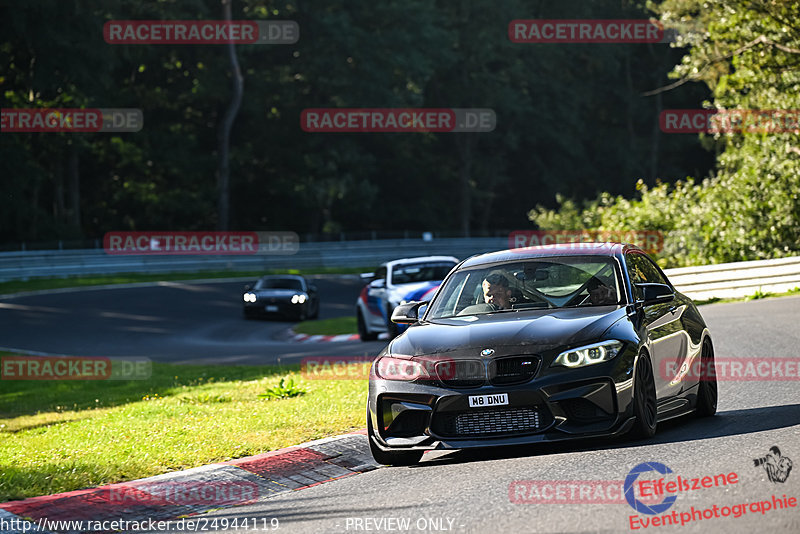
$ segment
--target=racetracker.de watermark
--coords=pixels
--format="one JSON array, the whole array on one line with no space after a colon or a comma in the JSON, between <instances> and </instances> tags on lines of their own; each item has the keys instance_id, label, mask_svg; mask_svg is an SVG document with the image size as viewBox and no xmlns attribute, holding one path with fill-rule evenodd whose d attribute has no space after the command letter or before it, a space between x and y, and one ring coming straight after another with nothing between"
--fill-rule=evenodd
<instances>
[{"instance_id":1,"label":"racetracker.de watermark","mask_svg":"<svg viewBox=\"0 0 800 534\"><path fill-rule=\"evenodd\" d=\"M704 361L699 358L690 361L662 360L659 366L661 378L676 383L683 381L771 381L800 381L800 357L771 357L767 358L753 357L715 357L714 362Z\"/></svg>"},{"instance_id":2,"label":"racetracker.de watermark","mask_svg":"<svg viewBox=\"0 0 800 534\"><path fill-rule=\"evenodd\" d=\"M516 504L627 504L625 496L623 480L515 480L510 483L508 491L510 502ZM642 497L647 502L655 503L660 501L660 497L653 495Z\"/></svg>"},{"instance_id":3,"label":"racetracker.de watermark","mask_svg":"<svg viewBox=\"0 0 800 534\"><path fill-rule=\"evenodd\" d=\"M800 133L800 110L759 110L737 109L732 110L688 109L663 110L658 117L661 131L667 133L796 133Z\"/></svg>"},{"instance_id":4,"label":"racetracker.de watermark","mask_svg":"<svg viewBox=\"0 0 800 534\"><path fill-rule=\"evenodd\" d=\"M101 495L111 503L125 506L138 505L160 506L171 505L225 505L242 504L255 501L259 498L259 488L256 483L245 481L193 481L189 482L173 481L154 482L114 485L101 489Z\"/></svg>"},{"instance_id":5,"label":"racetracker.de watermark","mask_svg":"<svg viewBox=\"0 0 800 534\"><path fill-rule=\"evenodd\" d=\"M611 242L632 243L648 253L657 253L663 250L664 238L662 231L648 230L626 230L612 231L590 230L522 230L510 232L509 237L509 249L522 249L526 247L561 244L574 244L578 246L590 243Z\"/></svg>"},{"instance_id":6,"label":"racetracker.de watermark","mask_svg":"<svg viewBox=\"0 0 800 534\"><path fill-rule=\"evenodd\" d=\"M311 380L348 380L369 379L371 373L375 373L378 378L404 381L423 380L449 380L458 379L459 375L474 373L476 369L466 369L464 364L479 366L478 372L483 370L482 362L475 363L471 361L459 362L451 358L440 356L421 356L410 359L387 356L376 358L368 356L314 356L301 359L301 377Z\"/></svg>"},{"instance_id":7,"label":"racetracker.de watermark","mask_svg":"<svg viewBox=\"0 0 800 534\"><path fill-rule=\"evenodd\" d=\"M251 255L259 254L270 255L295 255L299 249L299 236L294 232L238 232L218 231L202 232L196 231L174 232L122 232L107 232L104 237L104 250L107 254L118 255Z\"/></svg>"},{"instance_id":8,"label":"racetracker.de watermark","mask_svg":"<svg viewBox=\"0 0 800 534\"><path fill-rule=\"evenodd\" d=\"M19 109L4 108L0 110L0 133L82 133L101 132L112 133L139 132L143 127L143 114L140 109L132 108L92 108L88 109L66 108L23 108Z\"/></svg>"},{"instance_id":9,"label":"racetracker.de watermark","mask_svg":"<svg viewBox=\"0 0 800 534\"><path fill-rule=\"evenodd\" d=\"M152 375L152 363L148 358L138 357L115 358L101 357L34 356L16 355L0 357L0 380L148 380Z\"/></svg>"},{"instance_id":10,"label":"racetracker.de watermark","mask_svg":"<svg viewBox=\"0 0 800 534\"><path fill-rule=\"evenodd\" d=\"M374 358L367 356L315 356L301 359L301 375L304 379L315 380L351 380L368 379Z\"/></svg>"},{"instance_id":11,"label":"racetracker.de watermark","mask_svg":"<svg viewBox=\"0 0 800 534\"><path fill-rule=\"evenodd\" d=\"M671 33L665 33L662 25L657 21L652 20L622 19L595 20L591 19L517 19L510 22L508 28L508 37L511 42L518 43L593 43L597 44L626 43L656 43L669 42Z\"/></svg>"},{"instance_id":12,"label":"racetracker.de watermark","mask_svg":"<svg viewBox=\"0 0 800 534\"><path fill-rule=\"evenodd\" d=\"M482 108L314 108L303 110L300 117L300 124L303 131L310 132L337 133L361 133L365 132L386 133L423 132L449 133L462 132L484 133L493 131L496 126L496 116L494 110Z\"/></svg>"},{"instance_id":13,"label":"racetracker.de watermark","mask_svg":"<svg viewBox=\"0 0 800 534\"><path fill-rule=\"evenodd\" d=\"M297 22L288 20L253 21L249 20L228 21L220 20L171 20L114 20L106 22L103 28L104 39L109 44L134 44L139 45L168 44L295 44L299 39L299 26Z\"/></svg>"}]
</instances>

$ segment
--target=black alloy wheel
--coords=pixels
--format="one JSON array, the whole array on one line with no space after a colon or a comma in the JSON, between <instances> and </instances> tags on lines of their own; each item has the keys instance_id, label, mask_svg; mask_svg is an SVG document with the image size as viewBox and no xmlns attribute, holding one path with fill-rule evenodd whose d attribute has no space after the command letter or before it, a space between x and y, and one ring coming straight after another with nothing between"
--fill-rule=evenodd
<instances>
[{"instance_id":1,"label":"black alloy wheel","mask_svg":"<svg viewBox=\"0 0 800 534\"><path fill-rule=\"evenodd\" d=\"M714 364L714 356L713 347L711 341L707 338L703 344L701 355L701 374L698 387L698 394L696 410L696 414L701 417L711 416L715 414L717 409L718 395L718 387Z\"/></svg>"},{"instance_id":2,"label":"black alloy wheel","mask_svg":"<svg viewBox=\"0 0 800 534\"><path fill-rule=\"evenodd\" d=\"M638 438L649 438L655 435L657 424L657 399L652 366L648 355L644 351L639 355L635 373L634 396L634 413L636 420L631 431L632 436Z\"/></svg>"}]
</instances>

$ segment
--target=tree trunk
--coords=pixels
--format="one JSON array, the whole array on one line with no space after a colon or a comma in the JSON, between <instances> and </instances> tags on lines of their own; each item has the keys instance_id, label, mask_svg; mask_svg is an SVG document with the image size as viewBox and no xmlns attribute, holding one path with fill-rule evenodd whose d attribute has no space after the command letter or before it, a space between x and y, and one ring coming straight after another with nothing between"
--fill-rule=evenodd
<instances>
[{"instance_id":1,"label":"tree trunk","mask_svg":"<svg viewBox=\"0 0 800 534\"><path fill-rule=\"evenodd\" d=\"M243 78L235 51L235 46L233 42L228 42L227 48L233 76L234 94L223 118L218 138L218 164L217 175L218 197L218 219L217 230L229 230L230 220L230 179L229 156L230 133L241 104L243 92ZM232 21L231 0L222 0L224 21Z\"/></svg>"},{"instance_id":2,"label":"tree trunk","mask_svg":"<svg viewBox=\"0 0 800 534\"><path fill-rule=\"evenodd\" d=\"M68 167L68 192L69 200L68 223L78 231L82 233L81 222L80 195L80 186L79 157L78 148L75 144L71 144L70 147Z\"/></svg>"},{"instance_id":3,"label":"tree trunk","mask_svg":"<svg viewBox=\"0 0 800 534\"><path fill-rule=\"evenodd\" d=\"M474 134L468 133L457 134L456 142L460 158L459 179L460 202L459 205L459 216L461 232L464 237L470 237L471 203L472 192L471 187L472 149L474 142Z\"/></svg>"}]
</instances>

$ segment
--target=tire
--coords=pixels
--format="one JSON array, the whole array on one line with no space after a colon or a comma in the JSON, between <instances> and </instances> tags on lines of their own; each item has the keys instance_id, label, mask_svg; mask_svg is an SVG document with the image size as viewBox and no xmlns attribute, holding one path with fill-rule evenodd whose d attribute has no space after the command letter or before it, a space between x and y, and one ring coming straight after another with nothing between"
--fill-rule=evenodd
<instances>
[{"instance_id":1,"label":"tire","mask_svg":"<svg viewBox=\"0 0 800 534\"><path fill-rule=\"evenodd\" d=\"M655 435L657 424L657 402L652 365L647 354L643 351L638 358L635 375L634 394L634 413L636 420L630 432L632 438L650 438Z\"/></svg>"},{"instance_id":2,"label":"tire","mask_svg":"<svg viewBox=\"0 0 800 534\"><path fill-rule=\"evenodd\" d=\"M408 466L418 464L422 457L425 451L412 450L392 451L384 451L377 447L373 440L374 433L371 422L369 411L367 411L367 431L369 444L371 453L376 462L383 465L398 466Z\"/></svg>"},{"instance_id":3,"label":"tire","mask_svg":"<svg viewBox=\"0 0 800 534\"><path fill-rule=\"evenodd\" d=\"M309 319L317 319L319 316L319 310L320 306L319 301L316 301L313 314L309 316Z\"/></svg>"},{"instance_id":4,"label":"tire","mask_svg":"<svg viewBox=\"0 0 800 534\"><path fill-rule=\"evenodd\" d=\"M699 381L696 414L699 417L713 416L717 412L718 392L718 387L714 365L714 355L712 343L709 339L706 339L703 344L701 355L701 362L702 374Z\"/></svg>"},{"instance_id":5,"label":"tire","mask_svg":"<svg viewBox=\"0 0 800 534\"><path fill-rule=\"evenodd\" d=\"M387 330L389 340L393 339L399 335L398 326L397 324L391 321L391 315L393 310L387 307L387 319L388 317Z\"/></svg>"},{"instance_id":6,"label":"tire","mask_svg":"<svg viewBox=\"0 0 800 534\"><path fill-rule=\"evenodd\" d=\"M363 342L376 340L378 336L377 333L371 333L367 331L366 324L361 311L357 309L357 317L358 333L361 340Z\"/></svg>"},{"instance_id":7,"label":"tire","mask_svg":"<svg viewBox=\"0 0 800 534\"><path fill-rule=\"evenodd\" d=\"M303 306L298 314L297 319L300 322L307 320L308 314L308 312L307 307Z\"/></svg>"}]
</instances>

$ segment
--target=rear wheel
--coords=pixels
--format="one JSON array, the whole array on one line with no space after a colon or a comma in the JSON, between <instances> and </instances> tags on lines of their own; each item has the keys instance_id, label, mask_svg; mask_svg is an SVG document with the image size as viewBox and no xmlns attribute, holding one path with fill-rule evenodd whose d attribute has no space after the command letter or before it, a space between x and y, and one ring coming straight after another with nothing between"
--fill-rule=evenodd
<instances>
[{"instance_id":1,"label":"rear wheel","mask_svg":"<svg viewBox=\"0 0 800 534\"><path fill-rule=\"evenodd\" d=\"M652 366L648 355L643 352L639 355L635 373L634 396L634 414L636 419L630 435L635 438L649 438L655 435L657 423L657 400Z\"/></svg>"},{"instance_id":2,"label":"rear wheel","mask_svg":"<svg viewBox=\"0 0 800 534\"><path fill-rule=\"evenodd\" d=\"M718 393L718 388L714 364L714 358L713 347L710 340L706 339L703 345L701 356L701 374L698 389L698 394L696 410L696 414L701 417L710 416L714 415L717 409Z\"/></svg>"},{"instance_id":3,"label":"rear wheel","mask_svg":"<svg viewBox=\"0 0 800 534\"><path fill-rule=\"evenodd\" d=\"M358 333L361 341L372 341L377 339L378 335L375 333L368 332L365 322L364 318L361 311L357 309L357 321Z\"/></svg>"},{"instance_id":4,"label":"rear wheel","mask_svg":"<svg viewBox=\"0 0 800 534\"><path fill-rule=\"evenodd\" d=\"M425 451L404 450L396 451L384 451L377 447L373 440L374 433L369 412L367 410L367 431L369 444L371 453L376 462L383 465L404 466L415 465L420 461Z\"/></svg>"}]
</instances>

